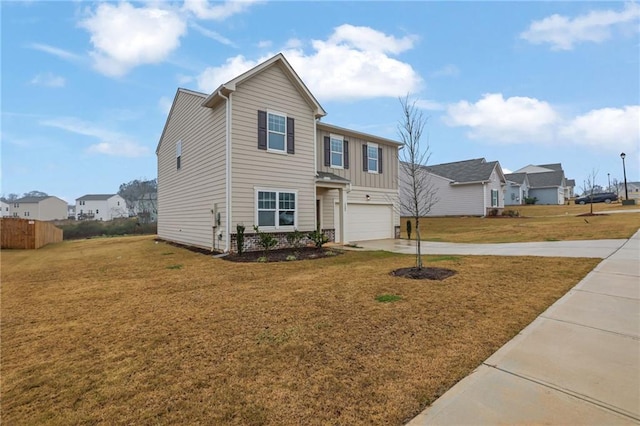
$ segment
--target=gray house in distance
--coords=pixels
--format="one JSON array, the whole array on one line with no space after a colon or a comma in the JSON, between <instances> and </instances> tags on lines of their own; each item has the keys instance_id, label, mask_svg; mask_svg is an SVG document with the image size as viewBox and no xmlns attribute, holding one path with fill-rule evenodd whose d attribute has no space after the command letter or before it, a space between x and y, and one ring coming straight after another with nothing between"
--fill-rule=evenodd
<instances>
[{"instance_id":1,"label":"gray house in distance","mask_svg":"<svg viewBox=\"0 0 640 426\"><path fill-rule=\"evenodd\" d=\"M530 185L527 173L512 173L505 175L507 183L504 204L507 205L520 205L525 204L525 198L529 196L529 191Z\"/></svg>"},{"instance_id":2,"label":"gray house in distance","mask_svg":"<svg viewBox=\"0 0 640 426\"><path fill-rule=\"evenodd\" d=\"M563 205L573 194L573 187L569 183L574 181L565 179L564 172L560 163L551 163L553 164L533 165L529 165L514 172L513 174L526 173L529 183L529 197L533 197L537 198L536 204L556 205Z\"/></svg>"}]
</instances>

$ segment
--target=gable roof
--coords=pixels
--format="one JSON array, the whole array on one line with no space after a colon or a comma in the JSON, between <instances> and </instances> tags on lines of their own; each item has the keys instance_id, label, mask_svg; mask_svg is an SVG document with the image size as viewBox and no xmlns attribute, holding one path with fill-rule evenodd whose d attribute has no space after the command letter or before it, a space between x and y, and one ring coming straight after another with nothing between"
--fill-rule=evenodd
<instances>
[{"instance_id":1,"label":"gable roof","mask_svg":"<svg viewBox=\"0 0 640 426\"><path fill-rule=\"evenodd\" d=\"M425 167L429 172L451 180L455 183L468 183L489 181L492 173L497 166L499 169L499 173L504 181L504 175L497 161L488 162L483 158L441 164Z\"/></svg>"},{"instance_id":2,"label":"gable roof","mask_svg":"<svg viewBox=\"0 0 640 426\"><path fill-rule=\"evenodd\" d=\"M527 173L512 173L508 174L505 174L506 181L507 180L522 185L525 181L527 178Z\"/></svg>"},{"instance_id":3,"label":"gable roof","mask_svg":"<svg viewBox=\"0 0 640 426\"><path fill-rule=\"evenodd\" d=\"M563 186L564 176L564 171L552 171L550 172L534 173L528 174L528 178L532 189L538 188L559 187Z\"/></svg>"},{"instance_id":4,"label":"gable roof","mask_svg":"<svg viewBox=\"0 0 640 426\"><path fill-rule=\"evenodd\" d=\"M365 133L349 129L344 128L324 122L316 121L316 128L320 130L324 130L337 133L344 135L350 135L373 142L380 142L384 143L398 146L402 146L403 143L386 138Z\"/></svg>"},{"instance_id":5,"label":"gable roof","mask_svg":"<svg viewBox=\"0 0 640 426\"><path fill-rule=\"evenodd\" d=\"M549 164L537 165L537 167L545 168L554 171L561 171L563 170L561 164L562 163L551 163L553 164Z\"/></svg>"},{"instance_id":6,"label":"gable roof","mask_svg":"<svg viewBox=\"0 0 640 426\"><path fill-rule=\"evenodd\" d=\"M14 203L38 203L48 198L50 198L53 196L32 196L28 197L23 197L15 200Z\"/></svg>"},{"instance_id":7,"label":"gable roof","mask_svg":"<svg viewBox=\"0 0 640 426\"><path fill-rule=\"evenodd\" d=\"M566 179L565 182L565 186L570 187L575 187L576 184L574 179Z\"/></svg>"},{"instance_id":8,"label":"gable roof","mask_svg":"<svg viewBox=\"0 0 640 426\"><path fill-rule=\"evenodd\" d=\"M236 90L236 86L249 79L255 75L272 66L279 65L293 84L312 107L316 118L319 118L326 115L325 111L286 59L282 53L278 54L229 81L221 85L210 95L203 101L202 106L211 108L225 99L225 97Z\"/></svg>"},{"instance_id":9,"label":"gable roof","mask_svg":"<svg viewBox=\"0 0 640 426\"><path fill-rule=\"evenodd\" d=\"M76 201L92 201L103 200L107 200L117 195L118 194L88 194L76 199Z\"/></svg>"}]
</instances>

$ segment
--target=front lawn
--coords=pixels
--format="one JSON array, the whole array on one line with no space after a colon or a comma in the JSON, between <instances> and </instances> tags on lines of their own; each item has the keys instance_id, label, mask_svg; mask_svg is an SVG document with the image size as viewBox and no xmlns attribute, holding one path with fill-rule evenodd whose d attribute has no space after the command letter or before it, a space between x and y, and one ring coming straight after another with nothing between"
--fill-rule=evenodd
<instances>
[{"instance_id":1,"label":"front lawn","mask_svg":"<svg viewBox=\"0 0 640 426\"><path fill-rule=\"evenodd\" d=\"M420 219L421 239L428 241L463 243L498 243L608 239L627 239L640 229L640 213L607 214L607 210L596 209L594 204L594 212L601 213L595 216L576 216L582 213L589 213L589 206L570 206L523 206L517 209L520 213L521 217L486 217L432 217ZM402 217L401 222L401 238L407 238L406 225L407 217ZM412 219L412 239L415 239L415 223Z\"/></svg>"},{"instance_id":2,"label":"front lawn","mask_svg":"<svg viewBox=\"0 0 640 426\"><path fill-rule=\"evenodd\" d=\"M443 281L420 281L389 276L391 270L411 265L412 257L381 252L351 252L318 260L272 263L232 263L161 243L149 237L124 237L62 242L37 250L3 251L1 261L2 420L4 424L270 424L274 425L355 424L403 424L472 370L578 282L599 262L595 259L511 257L452 256L427 258L428 265L454 269L458 274Z\"/></svg>"}]
</instances>

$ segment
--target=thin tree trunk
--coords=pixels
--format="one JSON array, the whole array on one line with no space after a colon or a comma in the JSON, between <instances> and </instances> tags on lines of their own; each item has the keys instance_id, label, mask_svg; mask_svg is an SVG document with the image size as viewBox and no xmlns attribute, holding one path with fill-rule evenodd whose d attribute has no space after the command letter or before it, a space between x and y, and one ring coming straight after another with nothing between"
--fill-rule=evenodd
<instances>
[{"instance_id":1,"label":"thin tree trunk","mask_svg":"<svg viewBox=\"0 0 640 426\"><path fill-rule=\"evenodd\" d=\"M419 217L416 217L416 239L417 241L416 266L418 269L422 269L421 246L421 238L419 224Z\"/></svg>"}]
</instances>

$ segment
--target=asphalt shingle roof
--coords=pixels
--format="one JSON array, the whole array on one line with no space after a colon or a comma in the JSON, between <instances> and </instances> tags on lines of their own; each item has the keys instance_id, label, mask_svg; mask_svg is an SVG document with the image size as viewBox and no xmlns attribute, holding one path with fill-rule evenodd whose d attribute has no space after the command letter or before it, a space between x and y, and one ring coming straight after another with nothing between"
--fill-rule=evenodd
<instances>
[{"instance_id":1,"label":"asphalt shingle roof","mask_svg":"<svg viewBox=\"0 0 640 426\"><path fill-rule=\"evenodd\" d=\"M553 164L548 164L536 165L539 167L546 168L555 171L563 171L561 163L551 163Z\"/></svg>"},{"instance_id":2,"label":"asphalt shingle roof","mask_svg":"<svg viewBox=\"0 0 640 426\"><path fill-rule=\"evenodd\" d=\"M106 200L118 194L87 194L77 199L77 201L89 201L102 200Z\"/></svg>"},{"instance_id":3,"label":"asphalt shingle roof","mask_svg":"<svg viewBox=\"0 0 640 426\"><path fill-rule=\"evenodd\" d=\"M37 203L48 198L50 198L50 196L42 196L38 197L23 197L15 200L14 203Z\"/></svg>"},{"instance_id":4,"label":"asphalt shingle roof","mask_svg":"<svg viewBox=\"0 0 640 426\"><path fill-rule=\"evenodd\" d=\"M329 172L322 172L318 171L317 173L318 177L315 179L318 181L324 181L344 183L349 183L350 181L349 180Z\"/></svg>"},{"instance_id":5,"label":"asphalt shingle roof","mask_svg":"<svg viewBox=\"0 0 640 426\"><path fill-rule=\"evenodd\" d=\"M525 179L528 175L525 173L512 173L510 174L505 174L505 176L506 180L520 184L523 184Z\"/></svg>"},{"instance_id":6,"label":"asphalt shingle roof","mask_svg":"<svg viewBox=\"0 0 640 426\"><path fill-rule=\"evenodd\" d=\"M564 171L551 171L553 172L533 173L528 174L529 183L532 189L539 188L552 187L556 186L557 187L563 186Z\"/></svg>"},{"instance_id":7,"label":"asphalt shingle roof","mask_svg":"<svg viewBox=\"0 0 640 426\"><path fill-rule=\"evenodd\" d=\"M483 158L447 163L435 165L425 167L429 172L460 183L467 182L471 182L488 181L493 171L498 163L497 161L488 162Z\"/></svg>"}]
</instances>

